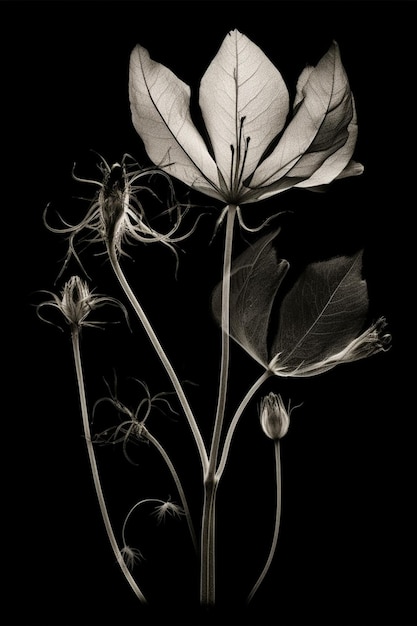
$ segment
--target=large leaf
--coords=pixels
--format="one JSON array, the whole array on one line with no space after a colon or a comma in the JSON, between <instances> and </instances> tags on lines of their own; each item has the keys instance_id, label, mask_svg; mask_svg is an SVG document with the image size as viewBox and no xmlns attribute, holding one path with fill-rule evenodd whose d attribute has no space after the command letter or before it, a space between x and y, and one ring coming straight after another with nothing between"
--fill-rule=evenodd
<instances>
[{"instance_id":1,"label":"large leaf","mask_svg":"<svg viewBox=\"0 0 417 626\"><path fill-rule=\"evenodd\" d=\"M278 232L278 230L260 239L241 254L234 262L232 268L230 292L230 335L237 342L255 359L266 367L268 363L267 337L270 318L273 305L277 292L289 268L288 261L278 259L272 243ZM214 316L219 324L221 323L221 282L214 290L212 298L212 308Z\"/></svg>"},{"instance_id":2,"label":"large leaf","mask_svg":"<svg viewBox=\"0 0 417 626\"><path fill-rule=\"evenodd\" d=\"M274 150L260 165L250 183L251 187L271 186L270 191L277 186L277 190L281 188L281 180L284 176L297 181L297 186L309 186L327 183L337 177L350 161L356 141L356 120L353 100L346 74L341 61L338 45L334 41L331 47L314 68L308 67L301 73L297 86L294 116ZM311 180L312 175L322 169L316 180Z\"/></svg>"},{"instance_id":3,"label":"large leaf","mask_svg":"<svg viewBox=\"0 0 417 626\"><path fill-rule=\"evenodd\" d=\"M201 81L199 102L214 151L216 162L230 190L232 187L231 176L236 176L243 180L253 172L261 156L271 141L282 129L285 123L289 107L289 98L288 91L280 73L258 46L237 30L228 33L215 57L209 66ZM247 153L245 156L245 144L250 137ZM231 145L234 151L233 164Z\"/></svg>"},{"instance_id":4,"label":"large leaf","mask_svg":"<svg viewBox=\"0 0 417 626\"><path fill-rule=\"evenodd\" d=\"M164 167L166 171L186 184L214 197L221 199L221 195L216 190L218 183L217 168L201 136L192 122L190 111L190 88L165 66L151 59L147 50L138 44L132 51L130 60L129 93L133 125L143 141L146 150L151 160L156 164Z\"/></svg>"},{"instance_id":5,"label":"large leaf","mask_svg":"<svg viewBox=\"0 0 417 626\"><path fill-rule=\"evenodd\" d=\"M284 298L280 308L278 330L271 346L270 360L279 355L276 359L277 367L289 371L313 371L321 363L345 349L362 332L368 313L368 295L366 282L362 277L362 251L353 256L336 257L329 260L310 264Z\"/></svg>"}]
</instances>

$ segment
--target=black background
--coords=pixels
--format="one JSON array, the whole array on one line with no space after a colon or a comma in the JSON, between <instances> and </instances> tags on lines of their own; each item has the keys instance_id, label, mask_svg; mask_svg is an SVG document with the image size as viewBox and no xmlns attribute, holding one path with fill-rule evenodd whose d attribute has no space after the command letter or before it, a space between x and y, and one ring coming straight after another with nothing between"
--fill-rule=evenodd
<instances>
[{"instance_id":1,"label":"black background","mask_svg":"<svg viewBox=\"0 0 417 626\"><path fill-rule=\"evenodd\" d=\"M415 436L414 383L415 319L412 226L415 207L415 51L414 2L139 2L2 2L3 163L1 220L3 241L2 303L4 404L2 414L2 591L0 622L5 625L193 623L236 624L410 624L415 623ZM294 264L363 247L372 313L386 315L393 338L391 351L306 380L275 380L266 386L303 407L294 411L290 431L282 443L283 483L283 517L278 551L269 575L249 609L240 608L262 564L272 530L273 452L258 425L255 401L239 427L219 497L219 608L210 615L198 609L197 568L183 526L172 520L160 528L143 516L139 545L148 558L137 570L139 583L152 604L146 611L136 600L117 567L106 538L95 497L82 432L69 336L36 318L37 291L60 289L63 281L54 286L66 249L64 239L45 230L41 215L47 203L68 219L87 206L75 198L93 194L94 188L77 184L70 175L74 161L80 176L97 176L95 149L111 164L127 152L147 165L141 142L131 124L127 90L129 53L138 42L194 89L228 31L237 27L264 50L292 89L305 63L316 63L334 38L338 43L357 104L359 132L355 158L366 166L363 176L334 183L324 195L296 189L244 210L249 225L280 209L295 211L283 220L282 250ZM177 281L171 251L151 246L134 248L124 266L182 380L195 382L187 387L205 438L210 432L218 367L219 333L209 314L210 291L220 278L221 236L208 246L221 204L212 202L194 237L184 242ZM122 396L134 406L140 396L129 375L146 380L154 394L170 387L136 322L133 335L122 325L84 332L83 343L89 404L107 393L103 378L110 381L116 368ZM119 528L125 512L139 497L177 497L157 456L144 446L138 468L129 466L117 447L98 450L104 486L115 523ZM156 416L154 426L178 465L198 523L200 473L194 446L183 419ZM235 345L232 349L231 407L261 370ZM98 248L82 255L96 291L122 297L117 284ZM197 193L190 198L198 205L209 202ZM63 279L80 270L74 263Z\"/></svg>"}]
</instances>

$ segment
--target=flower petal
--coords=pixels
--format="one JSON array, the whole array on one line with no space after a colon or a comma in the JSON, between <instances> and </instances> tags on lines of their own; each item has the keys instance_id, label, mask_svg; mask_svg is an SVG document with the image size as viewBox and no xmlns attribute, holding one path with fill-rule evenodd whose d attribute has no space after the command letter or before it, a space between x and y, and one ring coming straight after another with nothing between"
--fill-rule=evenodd
<instances>
[{"instance_id":1,"label":"flower petal","mask_svg":"<svg viewBox=\"0 0 417 626\"><path fill-rule=\"evenodd\" d=\"M228 33L215 57L208 68L201 81L199 102L220 172L231 190L239 179L243 180L253 172L260 158L270 143L282 129L285 123L289 107L289 97L287 89L280 73L258 46L238 31L234 30ZM245 146L250 137L248 148L245 158ZM231 145L234 151L233 163Z\"/></svg>"},{"instance_id":2,"label":"flower petal","mask_svg":"<svg viewBox=\"0 0 417 626\"><path fill-rule=\"evenodd\" d=\"M344 351L346 347L360 335L368 314L368 295L366 281L361 277L362 263L362 251L353 256L336 257L328 260L310 264L284 298L280 308L278 331L272 343L270 357L274 364L272 368L278 375L302 376L326 371L316 366L329 362L333 366L337 364L332 357Z\"/></svg>"},{"instance_id":3,"label":"flower petal","mask_svg":"<svg viewBox=\"0 0 417 626\"><path fill-rule=\"evenodd\" d=\"M360 175L362 174L364 170L364 166L360 163L357 162L351 159L347 165L337 177L338 180L347 177Z\"/></svg>"},{"instance_id":4,"label":"flower petal","mask_svg":"<svg viewBox=\"0 0 417 626\"><path fill-rule=\"evenodd\" d=\"M238 343L256 360L266 368L268 364L267 337L270 317L276 294L290 266L286 260L278 259L272 243L279 231L275 231L258 240L240 255L233 263L231 277L230 302L230 335ZM213 291L212 302L212 311L217 322L221 324L221 295L222 287L220 282Z\"/></svg>"},{"instance_id":5,"label":"flower petal","mask_svg":"<svg viewBox=\"0 0 417 626\"><path fill-rule=\"evenodd\" d=\"M355 108L347 77L341 61L338 43L334 42L315 68L306 68L299 77L295 101L294 116L273 152L258 167L251 182L251 189L275 184L285 176L297 186L312 186L329 183L339 175L350 161L356 143L357 129Z\"/></svg>"},{"instance_id":6,"label":"flower petal","mask_svg":"<svg viewBox=\"0 0 417 626\"><path fill-rule=\"evenodd\" d=\"M219 184L216 165L209 153L203 139L192 122L190 111L190 88L163 65L151 59L147 50L138 44L132 51L130 60L129 93L133 125L143 141L146 150L151 160L166 171L186 184L210 196L221 199L222 195L218 193Z\"/></svg>"}]
</instances>

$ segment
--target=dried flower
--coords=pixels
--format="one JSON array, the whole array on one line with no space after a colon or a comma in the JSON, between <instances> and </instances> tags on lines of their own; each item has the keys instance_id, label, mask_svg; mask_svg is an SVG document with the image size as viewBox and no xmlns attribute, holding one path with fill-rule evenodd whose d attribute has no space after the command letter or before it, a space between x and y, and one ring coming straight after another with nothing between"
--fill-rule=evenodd
<instances>
[{"instance_id":1,"label":"dried flower","mask_svg":"<svg viewBox=\"0 0 417 626\"><path fill-rule=\"evenodd\" d=\"M185 515L184 509L170 500L170 497L167 501L160 504L156 506L153 513L156 517L159 524L166 519L167 515L169 515L176 518L180 518L181 516Z\"/></svg>"},{"instance_id":2,"label":"dried flower","mask_svg":"<svg viewBox=\"0 0 417 626\"><path fill-rule=\"evenodd\" d=\"M134 161L129 162L130 156L125 154L120 163L115 163L110 166L103 158L99 165L102 176L100 181L80 178L74 175L76 181L94 184L99 188L86 215L79 223L71 225L64 221L64 228L56 228L49 225L46 220L46 210L44 214L44 222L48 229L56 233L65 233L69 235L69 250L60 275L62 274L72 256L82 265L75 248L75 240L84 231L93 235L87 239L88 243L103 242L110 248L114 248L117 254L126 254L123 249L123 244L139 243L162 243L169 247L177 257L175 244L185 239L194 232L198 219L187 233L180 235L176 234L189 207L176 202L171 180L165 172L157 168L142 168ZM150 226L138 196L139 192L146 191L153 197L159 200L150 186L137 184L144 178L150 179L156 176L162 177L168 182L170 198L169 202L170 208L161 214L169 214L170 226L166 232L159 232Z\"/></svg>"},{"instance_id":3,"label":"dried flower","mask_svg":"<svg viewBox=\"0 0 417 626\"><path fill-rule=\"evenodd\" d=\"M45 321L50 322L39 314L40 309L46 306L52 307L58 309L64 316L66 322L74 329L79 329L85 326L96 327L105 323L97 320L87 320L91 312L106 305L115 306L120 307L124 313L127 320L127 312L125 308L117 299L103 295L94 295L94 292L90 290L86 282L82 280L79 276L74 275L65 283L61 293L61 297L50 291L43 291L52 296L52 300L47 301L40 304L36 307L39 317Z\"/></svg>"},{"instance_id":4,"label":"dried flower","mask_svg":"<svg viewBox=\"0 0 417 626\"><path fill-rule=\"evenodd\" d=\"M123 453L126 459L132 464L136 464L128 454L127 445L129 443L137 444L149 441L148 437L149 433L145 424L152 410L156 408L163 412L163 406L167 407L171 413L176 413L173 409L165 396L169 395L173 392L161 392L152 396L146 383L136 379L132 379L143 387L145 395L133 410L120 401L117 395L115 378L115 392L111 391L110 387L106 382L110 395L99 399L95 403L93 407L93 417L99 405L105 402L110 403L118 412L121 417L120 423L114 426L110 427L99 433L94 438L94 443L101 445L122 443Z\"/></svg>"},{"instance_id":5,"label":"dried flower","mask_svg":"<svg viewBox=\"0 0 417 626\"><path fill-rule=\"evenodd\" d=\"M144 558L140 550L139 549L130 547L131 546L124 545L120 552L121 557L126 564L127 568L131 571L137 563L143 560Z\"/></svg>"},{"instance_id":6,"label":"dried flower","mask_svg":"<svg viewBox=\"0 0 417 626\"><path fill-rule=\"evenodd\" d=\"M243 204L269 197L291 187L311 188L326 184L338 178L360 174L364 168L351 160L357 137L357 125L354 101L336 41L315 67L306 67L299 76L292 114L289 118L289 93L280 73L258 46L237 30L229 32L201 80L199 95L199 103L212 150L211 154L204 140L193 123L190 111L190 88L165 66L151 59L147 50L138 44L132 52L130 63L130 100L133 123L151 160L170 174L196 190L230 204Z\"/></svg>"}]
</instances>

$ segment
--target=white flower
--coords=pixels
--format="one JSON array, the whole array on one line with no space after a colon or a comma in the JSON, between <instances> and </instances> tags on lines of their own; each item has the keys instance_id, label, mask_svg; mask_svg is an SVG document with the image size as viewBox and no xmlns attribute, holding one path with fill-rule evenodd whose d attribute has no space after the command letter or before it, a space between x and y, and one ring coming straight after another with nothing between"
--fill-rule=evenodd
<instances>
[{"instance_id":1,"label":"white flower","mask_svg":"<svg viewBox=\"0 0 417 626\"><path fill-rule=\"evenodd\" d=\"M250 203L281 192L291 187L309 188L327 184L337 178L360 174L364 168L351 160L357 139L357 125L354 101L336 41L315 67L306 67L299 76L293 108L290 112L288 90L280 73L258 46L237 30L229 32L201 80L199 95L199 104L208 135L207 144L193 123L190 111L190 87L182 81L168 68L152 59L146 49L138 44L131 53L129 90L133 125L140 136L151 160L170 174L194 189L230 204Z\"/></svg>"}]
</instances>

